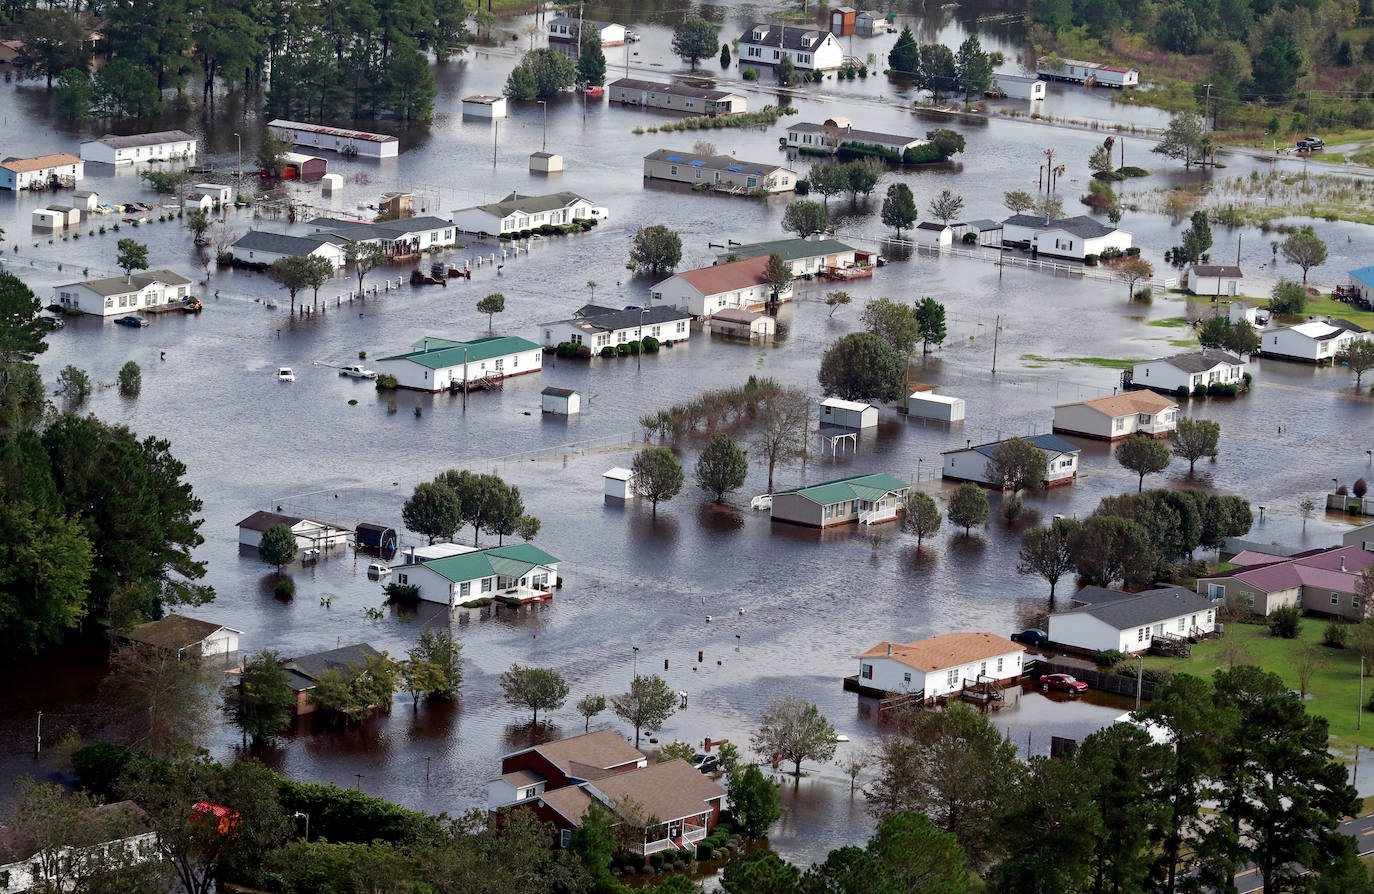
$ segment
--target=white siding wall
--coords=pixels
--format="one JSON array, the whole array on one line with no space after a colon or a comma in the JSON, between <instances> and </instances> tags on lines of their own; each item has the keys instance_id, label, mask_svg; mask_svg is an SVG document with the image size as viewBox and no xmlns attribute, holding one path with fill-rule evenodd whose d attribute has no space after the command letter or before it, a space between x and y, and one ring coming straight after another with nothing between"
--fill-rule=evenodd
<instances>
[{"instance_id":1,"label":"white siding wall","mask_svg":"<svg viewBox=\"0 0 1374 894\"><path fill-rule=\"evenodd\" d=\"M1099 411L1083 405L1069 405L1055 408L1054 429L1080 433L1102 438L1110 438L1114 436L1112 419Z\"/></svg>"},{"instance_id":2,"label":"white siding wall","mask_svg":"<svg viewBox=\"0 0 1374 894\"><path fill-rule=\"evenodd\" d=\"M860 659L859 685L894 692L919 691L924 689L927 698L960 691L965 681L972 683L981 674L998 679L1019 676L1021 672L1023 651L1019 649L1014 651L949 668L944 668L927 673L887 656ZM871 677L864 677L865 665L871 666Z\"/></svg>"},{"instance_id":3,"label":"white siding wall","mask_svg":"<svg viewBox=\"0 0 1374 894\"><path fill-rule=\"evenodd\" d=\"M202 655L219 655L237 652L239 648L239 633L226 629L221 629L208 637L202 644Z\"/></svg>"},{"instance_id":4,"label":"white siding wall","mask_svg":"<svg viewBox=\"0 0 1374 894\"><path fill-rule=\"evenodd\" d=\"M1151 361L1135 365L1133 372L1133 381L1138 385L1172 391L1181 386L1190 390L1197 384L1207 385L1216 382L1226 384L1241 383L1243 370L1240 364L1220 364L1211 370L1200 373L1190 374L1165 361Z\"/></svg>"},{"instance_id":5,"label":"white siding wall","mask_svg":"<svg viewBox=\"0 0 1374 894\"><path fill-rule=\"evenodd\" d=\"M100 162L117 165L130 164L155 160L194 159L197 151L197 144L195 140L169 142L150 145L115 149L98 141L87 141L80 146L80 157L86 161Z\"/></svg>"},{"instance_id":6,"label":"white siding wall","mask_svg":"<svg viewBox=\"0 0 1374 894\"><path fill-rule=\"evenodd\" d=\"M189 294L189 286L154 283L143 288L122 295L104 296L82 285L77 285L57 290L54 296L57 303L76 307L84 313L102 316L113 316L135 313L139 310L184 300Z\"/></svg>"},{"instance_id":7,"label":"white siding wall","mask_svg":"<svg viewBox=\"0 0 1374 894\"><path fill-rule=\"evenodd\" d=\"M640 327L636 325L613 331L585 330L566 320L542 325L539 330L540 343L547 346L555 346L563 342L588 345L595 352L606 346L614 347L619 344L640 340ZM690 321L686 319L659 323L644 323L642 335L665 341L684 341L691 337Z\"/></svg>"},{"instance_id":8,"label":"white siding wall","mask_svg":"<svg viewBox=\"0 0 1374 894\"><path fill-rule=\"evenodd\" d=\"M435 392L444 390L455 384L462 385L464 376L463 364L460 360L456 365L432 370L412 360L402 359L398 360L380 360L375 363L378 373L396 376L399 386L412 389ZM469 381L477 381L485 376L504 377L538 371L542 368L542 350L532 350L484 360L473 360L468 363L467 376Z\"/></svg>"},{"instance_id":9,"label":"white siding wall","mask_svg":"<svg viewBox=\"0 0 1374 894\"><path fill-rule=\"evenodd\" d=\"M1049 617L1047 633L1052 642L1092 651L1101 651L1115 649L1125 652L1134 651L1128 637L1133 640L1137 630L1124 631L1118 630L1089 615L1081 613L1053 614ZM1149 648L1147 639L1140 648Z\"/></svg>"}]
</instances>

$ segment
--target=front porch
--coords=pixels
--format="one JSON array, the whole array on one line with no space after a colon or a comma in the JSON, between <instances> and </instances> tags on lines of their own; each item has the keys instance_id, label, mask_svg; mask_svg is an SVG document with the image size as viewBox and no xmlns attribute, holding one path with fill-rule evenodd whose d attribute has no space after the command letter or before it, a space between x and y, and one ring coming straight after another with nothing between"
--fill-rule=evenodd
<instances>
[{"instance_id":1,"label":"front porch","mask_svg":"<svg viewBox=\"0 0 1374 894\"><path fill-rule=\"evenodd\" d=\"M708 831L707 824L710 814L703 813L695 816L667 823L658 824L644 829L642 843L628 845L629 852L646 856L671 849L679 849L694 845L706 839Z\"/></svg>"}]
</instances>

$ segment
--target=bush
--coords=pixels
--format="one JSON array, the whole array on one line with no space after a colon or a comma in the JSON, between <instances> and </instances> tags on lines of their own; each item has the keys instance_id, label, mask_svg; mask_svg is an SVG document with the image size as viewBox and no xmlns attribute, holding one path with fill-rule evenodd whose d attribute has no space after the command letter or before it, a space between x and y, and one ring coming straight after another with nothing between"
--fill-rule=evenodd
<instances>
[{"instance_id":1,"label":"bush","mask_svg":"<svg viewBox=\"0 0 1374 894\"><path fill-rule=\"evenodd\" d=\"M1177 398L1182 399L1187 397L1189 393L1187 386L1181 385L1175 389L1175 394Z\"/></svg>"},{"instance_id":2,"label":"bush","mask_svg":"<svg viewBox=\"0 0 1374 894\"><path fill-rule=\"evenodd\" d=\"M566 358L572 356L575 352L575 345L569 342L561 342L556 346L555 351L556 356L560 358Z\"/></svg>"},{"instance_id":3,"label":"bush","mask_svg":"<svg viewBox=\"0 0 1374 894\"><path fill-rule=\"evenodd\" d=\"M1165 669L1145 667L1141 678L1146 682L1161 683L1169 678L1171 672ZM1139 668L1135 662L1126 662L1115 671L1116 675L1134 680L1138 676Z\"/></svg>"},{"instance_id":4,"label":"bush","mask_svg":"<svg viewBox=\"0 0 1374 894\"><path fill-rule=\"evenodd\" d=\"M1252 384L1253 378L1252 374L1247 371L1242 373L1244 383L1247 388Z\"/></svg>"},{"instance_id":5,"label":"bush","mask_svg":"<svg viewBox=\"0 0 1374 894\"><path fill-rule=\"evenodd\" d=\"M616 346L615 353L621 356L626 356L629 352L629 344L623 343Z\"/></svg>"},{"instance_id":6,"label":"bush","mask_svg":"<svg viewBox=\"0 0 1374 894\"><path fill-rule=\"evenodd\" d=\"M1347 624L1337 619L1332 619L1323 631L1323 644L1333 648L1344 648L1348 638L1349 630Z\"/></svg>"},{"instance_id":7,"label":"bush","mask_svg":"<svg viewBox=\"0 0 1374 894\"><path fill-rule=\"evenodd\" d=\"M77 780L77 786L84 791L111 800L116 793L116 786L131 762L139 758L135 752L125 747L102 742L90 742L79 747L72 755L72 764Z\"/></svg>"},{"instance_id":8,"label":"bush","mask_svg":"<svg viewBox=\"0 0 1374 894\"><path fill-rule=\"evenodd\" d=\"M904 164L919 164L943 161L944 159L937 145L932 142L929 142L906 149L901 156Z\"/></svg>"},{"instance_id":9,"label":"bush","mask_svg":"<svg viewBox=\"0 0 1374 894\"><path fill-rule=\"evenodd\" d=\"M1098 261L1098 256L1094 254L1086 254L1083 259L1083 264L1086 266L1096 266Z\"/></svg>"},{"instance_id":10,"label":"bush","mask_svg":"<svg viewBox=\"0 0 1374 894\"><path fill-rule=\"evenodd\" d=\"M401 584L393 582L384 585L383 589L389 600L410 601L416 601L419 597L419 589L418 585Z\"/></svg>"},{"instance_id":11,"label":"bush","mask_svg":"<svg viewBox=\"0 0 1374 894\"><path fill-rule=\"evenodd\" d=\"M805 179L796 180L795 189L796 194L800 196L804 196L809 194L810 186L809 180Z\"/></svg>"},{"instance_id":12,"label":"bush","mask_svg":"<svg viewBox=\"0 0 1374 894\"><path fill-rule=\"evenodd\" d=\"M1193 387L1193 391L1192 392L1194 396L1206 396L1208 392L1207 386L1199 383Z\"/></svg>"},{"instance_id":13,"label":"bush","mask_svg":"<svg viewBox=\"0 0 1374 894\"><path fill-rule=\"evenodd\" d=\"M1301 609L1295 605L1280 608L1271 613L1267 622L1272 636L1280 638L1291 639L1298 637L1301 615Z\"/></svg>"},{"instance_id":14,"label":"bush","mask_svg":"<svg viewBox=\"0 0 1374 894\"><path fill-rule=\"evenodd\" d=\"M1341 496L1347 496L1349 492L1346 485L1339 485L1335 492L1336 495Z\"/></svg>"},{"instance_id":15,"label":"bush","mask_svg":"<svg viewBox=\"0 0 1374 894\"><path fill-rule=\"evenodd\" d=\"M1222 383L1214 382L1207 386L1206 390L1209 396L1219 396L1224 394L1224 387Z\"/></svg>"},{"instance_id":16,"label":"bush","mask_svg":"<svg viewBox=\"0 0 1374 894\"><path fill-rule=\"evenodd\" d=\"M1142 177L1149 176L1150 172L1148 170L1135 166L1126 166L1121 168L1116 172L1126 177Z\"/></svg>"},{"instance_id":17,"label":"bush","mask_svg":"<svg viewBox=\"0 0 1374 894\"><path fill-rule=\"evenodd\" d=\"M754 81L758 79L758 71L751 67L744 70L742 74L743 79L747 81Z\"/></svg>"},{"instance_id":18,"label":"bush","mask_svg":"<svg viewBox=\"0 0 1374 894\"><path fill-rule=\"evenodd\" d=\"M1146 304L1152 303L1153 297L1153 292L1151 288L1147 286L1136 289L1132 297L1134 301Z\"/></svg>"},{"instance_id":19,"label":"bush","mask_svg":"<svg viewBox=\"0 0 1374 894\"><path fill-rule=\"evenodd\" d=\"M966 244L976 244L979 237L977 232L967 232L962 236L961 241Z\"/></svg>"},{"instance_id":20,"label":"bush","mask_svg":"<svg viewBox=\"0 0 1374 894\"><path fill-rule=\"evenodd\" d=\"M1098 667L1115 667L1115 665L1125 660L1128 656L1122 651L1116 649L1100 650L1095 657L1095 662Z\"/></svg>"},{"instance_id":21,"label":"bush","mask_svg":"<svg viewBox=\"0 0 1374 894\"><path fill-rule=\"evenodd\" d=\"M286 599L292 598L295 593L295 586L294 581L289 578L282 578L276 582L273 590L274 594L277 598Z\"/></svg>"},{"instance_id":22,"label":"bush","mask_svg":"<svg viewBox=\"0 0 1374 894\"><path fill-rule=\"evenodd\" d=\"M641 342L642 348L645 353L653 353L658 351L660 347L659 340L651 336L645 336Z\"/></svg>"},{"instance_id":23,"label":"bush","mask_svg":"<svg viewBox=\"0 0 1374 894\"><path fill-rule=\"evenodd\" d=\"M590 359L592 356L592 351L589 345L577 345L576 356L580 359Z\"/></svg>"},{"instance_id":24,"label":"bush","mask_svg":"<svg viewBox=\"0 0 1374 894\"><path fill-rule=\"evenodd\" d=\"M1128 257L1136 257L1140 255L1141 249L1137 246L1133 246L1125 249L1123 254Z\"/></svg>"},{"instance_id":25,"label":"bush","mask_svg":"<svg viewBox=\"0 0 1374 894\"><path fill-rule=\"evenodd\" d=\"M379 374L376 380L375 386L378 391L392 391L398 389L398 383L396 377L390 374Z\"/></svg>"},{"instance_id":26,"label":"bush","mask_svg":"<svg viewBox=\"0 0 1374 894\"><path fill-rule=\"evenodd\" d=\"M1368 489L1366 480L1362 477L1354 483L1352 491L1354 496L1362 499L1366 494Z\"/></svg>"},{"instance_id":27,"label":"bush","mask_svg":"<svg viewBox=\"0 0 1374 894\"><path fill-rule=\"evenodd\" d=\"M605 346L600 351L600 356L603 358L609 358L615 356L615 349L610 346Z\"/></svg>"}]
</instances>

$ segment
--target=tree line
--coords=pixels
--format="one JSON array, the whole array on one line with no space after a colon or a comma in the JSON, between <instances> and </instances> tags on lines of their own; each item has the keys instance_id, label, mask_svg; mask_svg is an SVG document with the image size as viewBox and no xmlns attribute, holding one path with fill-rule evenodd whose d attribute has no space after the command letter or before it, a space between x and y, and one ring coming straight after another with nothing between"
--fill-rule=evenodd
<instances>
[{"instance_id":1,"label":"tree line","mask_svg":"<svg viewBox=\"0 0 1374 894\"><path fill-rule=\"evenodd\" d=\"M947 46L939 44L918 45L908 25L904 27L888 56L889 67L891 71L914 76L917 86L932 93L934 100L938 102L941 93L961 94L966 104L983 94L990 87L993 68L1003 60L999 52L990 54L984 51L976 35L970 35L955 52Z\"/></svg>"},{"instance_id":2,"label":"tree line","mask_svg":"<svg viewBox=\"0 0 1374 894\"><path fill-rule=\"evenodd\" d=\"M429 543L452 540L461 528L471 524L473 531L473 545L478 546L481 532L498 538L500 544L505 536L518 535L527 542L536 536L541 525L538 519L526 513L518 487L507 484L497 476L461 470L447 470L432 481L419 483L402 507L402 519L408 529L427 538Z\"/></svg>"}]
</instances>

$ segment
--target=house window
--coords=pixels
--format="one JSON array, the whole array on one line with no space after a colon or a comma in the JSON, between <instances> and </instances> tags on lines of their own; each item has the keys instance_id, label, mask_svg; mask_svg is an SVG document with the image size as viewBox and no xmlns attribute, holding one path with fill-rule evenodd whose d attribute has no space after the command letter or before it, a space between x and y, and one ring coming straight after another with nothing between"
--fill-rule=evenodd
<instances>
[{"instance_id":1,"label":"house window","mask_svg":"<svg viewBox=\"0 0 1374 894\"><path fill-rule=\"evenodd\" d=\"M562 829L559 833L559 847L566 848L570 846L571 834L571 829Z\"/></svg>"},{"instance_id":2,"label":"house window","mask_svg":"<svg viewBox=\"0 0 1374 894\"><path fill-rule=\"evenodd\" d=\"M1179 617L1177 624L1177 629L1181 632L1185 630L1185 618Z\"/></svg>"},{"instance_id":3,"label":"house window","mask_svg":"<svg viewBox=\"0 0 1374 894\"><path fill-rule=\"evenodd\" d=\"M1247 592L1244 595L1246 602L1247 607L1253 609L1255 606L1255 594Z\"/></svg>"},{"instance_id":4,"label":"house window","mask_svg":"<svg viewBox=\"0 0 1374 894\"><path fill-rule=\"evenodd\" d=\"M678 173L676 165L672 165L671 168L671 173L672 175L676 175Z\"/></svg>"},{"instance_id":5,"label":"house window","mask_svg":"<svg viewBox=\"0 0 1374 894\"><path fill-rule=\"evenodd\" d=\"M1138 628L1137 635L1137 642L1144 642L1145 628L1141 627L1143 628Z\"/></svg>"},{"instance_id":6,"label":"house window","mask_svg":"<svg viewBox=\"0 0 1374 894\"><path fill-rule=\"evenodd\" d=\"M910 683L912 678L911 672L905 672L903 678L905 683Z\"/></svg>"},{"instance_id":7,"label":"house window","mask_svg":"<svg viewBox=\"0 0 1374 894\"><path fill-rule=\"evenodd\" d=\"M861 664L861 673L860 675L862 679L872 679L873 675L873 667L869 664Z\"/></svg>"},{"instance_id":8,"label":"house window","mask_svg":"<svg viewBox=\"0 0 1374 894\"><path fill-rule=\"evenodd\" d=\"M682 333L686 331L686 321L680 321L677 323L676 332L678 333Z\"/></svg>"},{"instance_id":9,"label":"house window","mask_svg":"<svg viewBox=\"0 0 1374 894\"><path fill-rule=\"evenodd\" d=\"M532 576L531 581L533 587L540 589L546 588L548 584L548 573L541 573Z\"/></svg>"},{"instance_id":10,"label":"house window","mask_svg":"<svg viewBox=\"0 0 1374 894\"><path fill-rule=\"evenodd\" d=\"M951 669L947 671L946 682L948 688L952 688L957 684L958 676L958 669Z\"/></svg>"},{"instance_id":11,"label":"house window","mask_svg":"<svg viewBox=\"0 0 1374 894\"><path fill-rule=\"evenodd\" d=\"M987 666L987 662L983 660L980 664L979 676L986 676Z\"/></svg>"},{"instance_id":12,"label":"house window","mask_svg":"<svg viewBox=\"0 0 1374 894\"><path fill-rule=\"evenodd\" d=\"M757 177L748 177L746 180L746 184L747 188L754 188L757 184Z\"/></svg>"},{"instance_id":13,"label":"house window","mask_svg":"<svg viewBox=\"0 0 1374 894\"><path fill-rule=\"evenodd\" d=\"M660 331L661 327L657 325L651 327L651 337L657 337L660 335Z\"/></svg>"},{"instance_id":14,"label":"house window","mask_svg":"<svg viewBox=\"0 0 1374 894\"><path fill-rule=\"evenodd\" d=\"M700 180L702 176L702 172L701 168L697 168L695 173L696 179Z\"/></svg>"},{"instance_id":15,"label":"house window","mask_svg":"<svg viewBox=\"0 0 1374 894\"><path fill-rule=\"evenodd\" d=\"M996 661L996 671L1000 674L1003 669L1003 657L998 657Z\"/></svg>"},{"instance_id":16,"label":"house window","mask_svg":"<svg viewBox=\"0 0 1374 894\"><path fill-rule=\"evenodd\" d=\"M1330 595L1330 604L1334 606L1339 606L1340 600L1339 593L1333 591Z\"/></svg>"},{"instance_id":17,"label":"house window","mask_svg":"<svg viewBox=\"0 0 1374 894\"><path fill-rule=\"evenodd\" d=\"M403 573L398 575L398 582L403 585L408 584L408 576Z\"/></svg>"},{"instance_id":18,"label":"house window","mask_svg":"<svg viewBox=\"0 0 1374 894\"><path fill-rule=\"evenodd\" d=\"M492 578L484 578L481 582L481 587L480 589L482 593L488 593L492 591L493 586L493 582Z\"/></svg>"},{"instance_id":19,"label":"house window","mask_svg":"<svg viewBox=\"0 0 1374 894\"><path fill-rule=\"evenodd\" d=\"M470 596L471 590L471 582L462 582L460 585L459 596L465 598Z\"/></svg>"}]
</instances>

